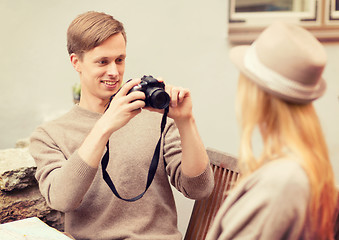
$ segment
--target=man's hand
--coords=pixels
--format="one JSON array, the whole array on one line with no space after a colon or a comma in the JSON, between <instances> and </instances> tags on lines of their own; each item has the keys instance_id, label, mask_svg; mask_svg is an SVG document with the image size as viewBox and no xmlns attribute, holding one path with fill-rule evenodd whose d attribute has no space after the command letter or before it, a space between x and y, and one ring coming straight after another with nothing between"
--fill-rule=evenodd
<instances>
[{"instance_id":1,"label":"man's hand","mask_svg":"<svg viewBox=\"0 0 339 240\"><path fill-rule=\"evenodd\" d=\"M105 148L107 142L112 133L125 125L134 117L141 112L141 108L145 106L144 98L145 100L145 95L143 92L137 91L127 94L129 90L140 82L140 79L135 79L126 83L115 96L112 100L110 105L106 111L102 116L96 123L89 134L84 141L80 147L78 151L81 158L90 166L97 168L99 164Z\"/></svg>"},{"instance_id":2,"label":"man's hand","mask_svg":"<svg viewBox=\"0 0 339 240\"><path fill-rule=\"evenodd\" d=\"M134 86L140 83L140 79L133 79L122 86L119 92L115 95L110 104L110 105L100 120L102 125L106 126L108 131L111 133L119 129L129 122L131 119L141 112L141 108L145 106L145 102L143 101L145 98L145 94L140 91L135 91L129 94L127 94L130 89Z\"/></svg>"},{"instance_id":3,"label":"man's hand","mask_svg":"<svg viewBox=\"0 0 339 240\"><path fill-rule=\"evenodd\" d=\"M181 121L188 120L193 117L192 110L192 102L191 95L189 90L181 87L177 87L170 85L166 85L165 88L166 91L169 95L171 100L169 109L169 113L168 116L172 118L177 122L177 121Z\"/></svg>"},{"instance_id":4,"label":"man's hand","mask_svg":"<svg viewBox=\"0 0 339 240\"><path fill-rule=\"evenodd\" d=\"M188 120L193 117L192 108L192 103L190 91L188 89L165 84L165 90L169 95L171 100L170 101L168 117L169 117L175 120L175 122L180 122L186 120ZM157 109L149 107L146 107L145 109L156 112L163 113L164 109ZM157 78L158 81L163 82L164 82L162 78Z\"/></svg>"}]
</instances>

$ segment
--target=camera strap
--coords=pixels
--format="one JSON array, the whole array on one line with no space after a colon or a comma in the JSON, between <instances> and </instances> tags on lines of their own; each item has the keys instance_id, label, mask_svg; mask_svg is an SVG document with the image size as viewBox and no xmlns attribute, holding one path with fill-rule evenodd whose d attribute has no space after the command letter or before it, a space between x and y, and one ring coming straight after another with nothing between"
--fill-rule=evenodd
<instances>
[{"instance_id":1,"label":"camera strap","mask_svg":"<svg viewBox=\"0 0 339 240\"><path fill-rule=\"evenodd\" d=\"M169 110L168 106L164 112L161 123L161 128L160 137L156 146L151 163L149 168L145 190L140 194L138 196L131 198L124 198L120 196L116 188L107 171L106 170L109 160L109 140L106 145L107 150L102 159L101 163L102 167L102 171L103 177L105 181L112 191L119 199L130 202L133 202L143 197L143 196L146 192L150 186L154 178L157 168L159 162L160 154L161 142L162 134L164 130L167 120L167 115Z\"/></svg>"}]
</instances>

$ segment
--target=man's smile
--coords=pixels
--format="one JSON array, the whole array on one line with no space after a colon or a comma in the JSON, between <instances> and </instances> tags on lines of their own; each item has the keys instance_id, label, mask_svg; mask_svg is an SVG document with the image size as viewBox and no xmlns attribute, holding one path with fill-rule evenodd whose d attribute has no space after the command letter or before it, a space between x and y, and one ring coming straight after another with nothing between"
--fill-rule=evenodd
<instances>
[{"instance_id":1,"label":"man's smile","mask_svg":"<svg viewBox=\"0 0 339 240\"><path fill-rule=\"evenodd\" d=\"M102 83L106 86L110 88L112 88L116 87L119 81L117 80L101 80Z\"/></svg>"}]
</instances>

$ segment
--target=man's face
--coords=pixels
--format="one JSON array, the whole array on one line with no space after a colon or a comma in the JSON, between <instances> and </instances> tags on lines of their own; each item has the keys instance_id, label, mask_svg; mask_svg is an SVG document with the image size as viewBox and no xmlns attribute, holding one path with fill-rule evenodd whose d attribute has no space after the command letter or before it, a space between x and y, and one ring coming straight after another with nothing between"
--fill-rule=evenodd
<instances>
[{"instance_id":1,"label":"man's face","mask_svg":"<svg viewBox=\"0 0 339 240\"><path fill-rule=\"evenodd\" d=\"M100 104L103 102L107 102L111 95L117 92L122 83L125 66L126 50L126 44L123 35L120 33L112 36L98 46L85 53L82 60L78 59L76 55L70 57L75 69L79 72L81 84L81 102L97 102Z\"/></svg>"}]
</instances>

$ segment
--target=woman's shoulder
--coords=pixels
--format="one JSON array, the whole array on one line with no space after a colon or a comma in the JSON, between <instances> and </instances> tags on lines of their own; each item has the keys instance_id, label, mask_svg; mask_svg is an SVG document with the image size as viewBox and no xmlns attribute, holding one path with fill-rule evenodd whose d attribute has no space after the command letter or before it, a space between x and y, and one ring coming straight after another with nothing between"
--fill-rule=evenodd
<instances>
[{"instance_id":1,"label":"woman's shoulder","mask_svg":"<svg viewBox=\"0 0 339 240\"><path fill-rule=\"evenodd\" d=\"M266 164L260 169L258 170L257 174L262 176L262 180L268 180L272 181L276 184L296 183L305 184L309 184L307 175L304 169L298 161L294 159L290 158L282 158L280 159L274 160Z\"/></svg>"},{"instance_id":2,"label":"woman's shoulder","mask_svg":"<svg viewBox=\"0 0 339 240\"><path fill-rule=\"evenodd\" d=\"M307 174L301 165L295 159L284 158L280 159L274 160L266 164L251 174L245 182L244 187L247 188L251 188L262 189L262 190L270 193L270 198L278 197L282 196L303 196L302 200L303 199L308 199L310 192L310 187L309 180Z\"/></svg>"},{"instance_id":3,"label":"woman's shoulder","mask_svg":"<svg viewBox=\"0 0 339 240\"><path fill-rule=\"evenodd\" d=\"M306 173L296 159L285 159L287 158L270 161L245 178L232 190L220 209L215 222L211 236L219 235L221 231L225 239L231 239L240 238L246 236L246 239L298 239L303 230L307 213L307 209L310 197L310 188L308 178Z\"/></svg>"}]
</instances>

